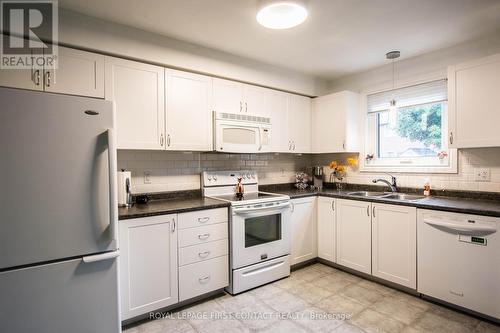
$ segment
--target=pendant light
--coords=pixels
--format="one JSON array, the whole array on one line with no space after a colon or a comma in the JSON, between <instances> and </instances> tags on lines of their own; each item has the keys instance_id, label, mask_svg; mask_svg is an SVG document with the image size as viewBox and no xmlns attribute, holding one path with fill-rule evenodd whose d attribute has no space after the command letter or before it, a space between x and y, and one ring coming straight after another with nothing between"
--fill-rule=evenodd
<instances>
[{"instance_id":1,"label":"pendant light","mask_svg":"<svg viewBox=\"0 0 500 333\"><path fill-rule=\"evenodd\" d=\"M294 27L304 22L308 15L308 10L307 12L305 1L299 0L259 0L256 18L259 24L267 28L274 29L286 29Z\"/></svg>"},{"instance_id":2,"label":"pendant light","mask_svg":"<svg viewBox=\"0 0 500 333\"><path fill-rule=\"evenodd\" d=\"M400 56L400 51L391 51L385 54L387 59L392 61L392 86L393 96L391 100L390 99L389 118L389 124L390 128L394 129L396 127L397 123L397 102L394 97L395 83L395 59L399 58Z\"/></svg>"}]
</instances>

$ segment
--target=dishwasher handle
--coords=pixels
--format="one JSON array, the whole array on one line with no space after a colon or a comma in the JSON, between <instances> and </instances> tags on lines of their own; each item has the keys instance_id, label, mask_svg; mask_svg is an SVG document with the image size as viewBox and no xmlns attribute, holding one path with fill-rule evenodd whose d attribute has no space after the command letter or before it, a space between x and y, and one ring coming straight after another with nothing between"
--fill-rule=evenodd
<instances>
[{"instance_id":1,"label":"dishwasher handle","mask_svg":"<svg viewBox=\"0 0 500 333\"><path fill-rule=\"evenodd\" d=\"M466 225L457 223L454 221L442 220L424 219L423 222L429 225L445 231L452 232L456 234L476 236L483 236L491 234L496 232L496 228L494 226L480 225Z\"/></svg>"}]
</instances>

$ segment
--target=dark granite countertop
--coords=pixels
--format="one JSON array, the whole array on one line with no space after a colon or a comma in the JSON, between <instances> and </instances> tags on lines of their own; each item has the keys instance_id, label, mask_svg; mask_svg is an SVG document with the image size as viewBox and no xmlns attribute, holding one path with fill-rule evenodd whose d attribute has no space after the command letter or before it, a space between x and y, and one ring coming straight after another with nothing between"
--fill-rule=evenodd
<instances>
[{"instance_id":1,"label":"dark granite countertop","mask_svg":"<svg viewBox=\"0 0 500 333\"><path fill-rule=\"evenodd\" d=\"M119 207L119 220L123 220L135 218L160 215L185 212L224 207L229 207L229 203L209 198L199 197L186 197L152 200L146 204L135 204L130 207Z\"/></svg>"},{"instance_id":2,"label":"dark granite countertop","mask_svg":"<svg viewBox=\"0 0 500 333\"><path fill-rule=\"evenodd\" d=\"M369 198L350 195L348 193L353 191L352 189L341 191L326 188L319 191L291 189L277 189L273 192L289 195L291 199L317 195L322 196L354 200L409 206L426 209L463 213L496 217L500 217L500 200L467 198L461 197L452 197L435 195L427 197L423 199L412 201L397 200L393 199L371 197Z\"/></svg>"},{"instance_id":3,"label":"dark granite countertop","mask_svg":"<svg viewBox=\"0 0 500 333\"><path fill-rule=\"evenodd\" d=\"M463 192L454 192L448 191L434 192L432 196L419 200L409 201L372 197L368 198L350 195L348 193L359 190L384 191L384 188L379 187L350 185L348 189L340 191L325 186L321 191L313 190L298 190L291 184L283 184L279 185L267 185L259 187L261 191L284 194L293 199L314 196L322 196L345 199L409 206L420 208L487 216L500 217L500 195L495 193ZM159 193L147 194L152 200L147 204L135 204L130 208L119 207L119 220L151 216L178 213L224 207L230 207L229 203L201 196L201 191L180 191L176 192ZM413 189L401 189L402 193L422 194Z\"/></svg>"}]
</instances>

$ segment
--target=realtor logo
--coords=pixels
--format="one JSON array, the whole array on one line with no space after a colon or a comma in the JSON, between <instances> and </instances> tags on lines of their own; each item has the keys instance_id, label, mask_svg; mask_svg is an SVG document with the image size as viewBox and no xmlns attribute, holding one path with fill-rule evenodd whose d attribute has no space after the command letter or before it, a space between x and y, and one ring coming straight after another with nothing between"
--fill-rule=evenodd
<instances>
[{"instance_id":1,"label":"realtor logo","mask_svg":"<svg viewBox=\"0 0 500 333\"><path fill-rule=\"evenodd\" d=\"M57 68L57 50L58 22L57 1L18 1L6 0L0 2L0 13L2 36L0 40L0 55L1 57L0 68L5 69Z\"/></svg>"}]
</instances>

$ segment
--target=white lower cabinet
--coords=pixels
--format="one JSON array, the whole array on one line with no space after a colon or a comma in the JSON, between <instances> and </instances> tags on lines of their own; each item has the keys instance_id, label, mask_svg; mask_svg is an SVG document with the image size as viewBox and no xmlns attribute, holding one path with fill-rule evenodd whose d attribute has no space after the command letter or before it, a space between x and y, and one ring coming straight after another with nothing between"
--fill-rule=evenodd
<instances>
[{"instance_id":1,"label":"white lower cabinet","mask_svg":"<svg viewBox=\"0 0 500 333\"><path fill-rule=\"evenodd\" d=\"M193 264L182 266L179 269L179 300L182 301L219 289L226 287L228 284L229 273L228 256L227 255Z\"/></svg>"},{"instance_id":2,"label":"white lower cabinet","mask_svg":"<svg viewBox=\"0 0 500 333\"><path fill-rule=\"evenodd\" d=\"M336 262L336 250L335 246L336 230L335 201L333 198L323 197L319 196L317 200L317 222L318 256L319 258L327 260L331 262Z\"/></svg>"},{"instance_id":3,"label":"white lower cabinet","mask_svg":"<svg viewBox=\"0 0 500 333\"><path fill-rule=\"evenodd\" d=\"M395 205L379 204L372 203L372 275L404 286L416 290L416 208L412 207Z\"/></svg>"},{"instance_id":4,"label":"white lower cabinet","mask_svg":"<svg viewBox=\"0 0 500 333\"><path fill-rule=\"evenodd\" d=\"M229 246L228 237L228 212L227 208L214 209L178 214L180 223L179 240L179 301L183 301L228 286L229 282L229 263L228 250Z\"/></svg>"},{"instance_id":5,"label":"white lower cabinet","mask_svg":"<svg viewBox=\"0 0 500 333\"><path fill-rule=\"evenodd\" d=\"M120 277L121 299L121 319L124 320L171 305L178 302L178 276L177 253L177 230L175 226L177 215L168 215L142 218L120 221Z\"/></svg>"},{"instance_id":6,"label":"white lower cabinet","mask_svg":"<svg viewBox=\"0 0 500 333\"><path fill-rule=\"evenodd\" d=\"M337 210L336 215L337 221L336 236L336 252L338 264L364 273L371 274L371 202L349 200L339 199L336 206Z\"/></svg>"},{"instance_id":7,"label":"white lower cabinet","mask_svg":"<svg viewBox=\"0 0 500 333\"><path fill-rule=\"evenodd\" d=\"M308 260L313 259L317 257L317 238L315 210L316 197L309 197L305 198L295 199L291 200L291 215L292 233L291 256L291 264L293 265Z\"/></svg>"}]
</instances>

